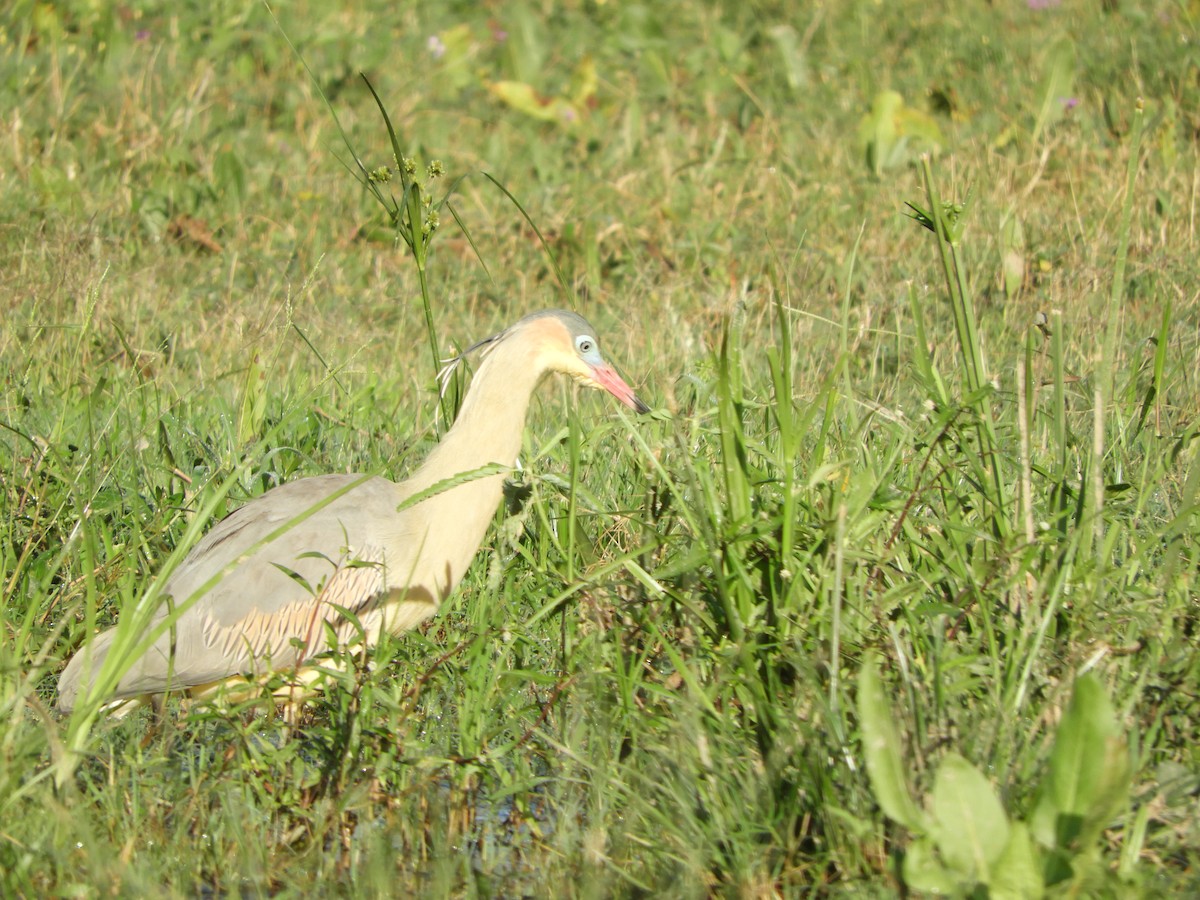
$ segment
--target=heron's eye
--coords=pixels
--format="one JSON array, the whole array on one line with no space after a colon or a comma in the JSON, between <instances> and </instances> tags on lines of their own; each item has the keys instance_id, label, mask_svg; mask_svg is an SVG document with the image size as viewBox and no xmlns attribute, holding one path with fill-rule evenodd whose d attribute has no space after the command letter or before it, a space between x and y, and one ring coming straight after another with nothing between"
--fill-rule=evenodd
<instances>
[{"instance_id":1,"label":"heron's eye","mask_svg":"<svg viewBox=\"0 0 1200 900\"><path fill-rule=\"evenodd\" d=\"M576 346L579 353L584 354L590 353L595 347L595 340L589 336L583 335L576 338Z\"/></svg>"}]
</instances>

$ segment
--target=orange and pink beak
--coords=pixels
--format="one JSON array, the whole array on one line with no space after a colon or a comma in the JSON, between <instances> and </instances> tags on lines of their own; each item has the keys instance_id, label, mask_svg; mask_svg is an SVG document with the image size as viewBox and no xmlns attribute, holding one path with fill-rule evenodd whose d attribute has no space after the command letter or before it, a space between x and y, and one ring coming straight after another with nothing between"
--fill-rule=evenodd
<instances>
[{"instance_id":1,"label":"orange and pink beak","mask_svg":"<svg viewBox=\"0 0 1200 900\"><path fill-rule=\"evenodd\" d=\"M596 385L607 391L627 406L639 413L646 413L651 410L645 403L638 398L632 388L627 384L610 364L606 362L591 366L591 376Z\"/></svg>"}]
</instances>

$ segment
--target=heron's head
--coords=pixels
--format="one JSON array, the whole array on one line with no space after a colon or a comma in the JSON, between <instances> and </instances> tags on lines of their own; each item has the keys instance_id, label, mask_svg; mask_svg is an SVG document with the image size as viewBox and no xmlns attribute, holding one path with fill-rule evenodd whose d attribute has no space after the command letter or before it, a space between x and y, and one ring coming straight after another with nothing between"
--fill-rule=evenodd
<instances>
[{"instance_id":1,"label":"heron's head","mask_svg":"<svg viewBox=\"0 0 1200 900\"><path fill-rule=\"evenodd\" d=\"M588 387L605 390L636 412L646 413L650 408L638 398L633 390L603 357L593 327L581 316L568 310L548 310L528 315L497 338L519 337L529 346L531 354L530 365L538 366L544 371L556 371L572 377L575 381Z\"/></svg>"}]
</instances>

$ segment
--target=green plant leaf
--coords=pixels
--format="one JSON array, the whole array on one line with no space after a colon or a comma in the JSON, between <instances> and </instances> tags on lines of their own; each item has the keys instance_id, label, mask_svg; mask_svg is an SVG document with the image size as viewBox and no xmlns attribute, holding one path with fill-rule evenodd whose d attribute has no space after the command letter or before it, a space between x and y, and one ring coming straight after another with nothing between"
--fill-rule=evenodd
<instances>
[{"instance_id":1,"label":"green plant leaf","mask_svg":"<svg viewBox=\"0 0 1200 900\"><path fill-rule=\"evenodd\" d=\"M1046 778L1042 785L1031 821L1033 832L1038 841L1049 848L1085 847L1093 841L1127 802L1131 775L1128 749L1106 692L1095 676L1087 673L1076 681L1071 700L1058 728Z\"/></svg>"},{"instance_id":2,"label":"green plant leaf","mask_svg":"<svg viewBox=\"0 0 1200 900\"><path fill-rule=\"evenodd\" d=\"M247 369L242 393L238 423L238 442L244 445L257 439L261 432L265 418L267 399L267 381L266 372L260 361L259 355L254 353Z\"/></svg>"},{"instance_id":3,"label":"green plant leaf","mask_svg":"<svg viewBox=\"0 0 1200 900\"><path fill-rule=\"evenodd\" d=\"M860 122L858 137L867 165L876 175L880 175L890 159L898 139L895 117L895 112L903 106L903 97L894 91L886 91L877 94L873 101L871 110Z\"/></svg>"},{"instance_id":4,"label":"green plant leaf","mask_svg":"<svg viewBox=\"0 0 1200 900\"><path fill-rule=\"evenodd\" d=\"M794 28L787 24L780 24L768 29L768 34L778 49L783 72L789 87L793 92L797 92L808 83L809 77L806 55L800 44L798 36Z\"/></svg>"},{"instance_id":5,"label":"green plant leaf","mask_svg":"<svg viewBox=\"0 0 1200 900\"><path fill-rule=\"evenodd\" d=\"M476 49L470 26L466 24L459 24L437 33L435 45L440 51L439 68L439 81L455 91L459 91L471 84L476 79L470 64L472 56Z\"/></svg>"},{"instance_id":6,"label":"green plant leaf","mask_svg":"<svg viewBox=\"0 0 1200 900\"><path fill-rule=\"evenodd\" d=\"M1011 822L1008 843L992 868L992 874L988 884L990 900L1036 900L1045 894L1041 868L1028 826L1023 822Z\"/></svg>"},{"instance_id":7,"label":"green plant leaf","mask_svg":"<svg viewBox=\"0 0 1200 900\"><path fill-rule=\"evenodd\" d=\"M544 97L530 85L523 82L491 82L486 88L494 96L519 112L546 122L556 122L560 125L569 125L578 119L578 110L562 97Z\"/></svg>"},{"instance_id":8,"label":"green plant leaf","mask_svg":"<svg viewBox=\"0 0 1200 900\"><path fill-rule=\"evenodd\" d=\"M937 772L931 797L931 808L934 819L933 833L942 858L950 868L985 883L989 881L993 864L999 859L1009 841L1009 824L1003 808L988 780L965 759L957 754L951 753L943 760Z\"/></svg>"},{"instance_id":9,"label":"green plant leaf","mask_svg":"<svg viewBox=\"0 0 1200 900\"><path fill-rule=\"evenodd\" d=\"M902 873L905 884L909 889L929 894L950 895L958 893L959 884L957 880L939 860L932 839L922 838L912 842L906 850L902 865Z\"/></svg>"},{"instance_id":10,"label":"green plant leaf","mask_svg":"<svg viewBox=\"0 0 1200 900\"><path fill-rule=\"evenodd\" d=\"M894 91L882 91L874 98L870 112L861 119L858 131L858 143L868 166L877 177L885 170L905 165L924 152L937 152L944 144L938 123L926 112L908 107L900 94Z\"/></svg>"},{"instance_id":11,"label":"green plant leaf","mask_svg":"<svg viewBox=\"0 0 1200 900\"><path fill-rule=\"evenodd\" d=\"M876 799L885 815L914 832L923 833L926 827L923 815L912 798L906 779L900 740L880 678L877 659L869 656L864 662L860 673L858 689L858 712L862 731L863 749L868 776Z\"/></svg>"}]
</instances>

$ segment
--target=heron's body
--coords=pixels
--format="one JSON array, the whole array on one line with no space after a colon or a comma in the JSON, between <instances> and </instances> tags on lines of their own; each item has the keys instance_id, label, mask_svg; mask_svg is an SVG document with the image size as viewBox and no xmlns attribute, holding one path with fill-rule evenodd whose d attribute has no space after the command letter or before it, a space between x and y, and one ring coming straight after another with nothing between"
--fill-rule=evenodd
<instances>
[{"instance_id":1,"label":"heron's body","mask_svg":"<svg viewBox=\"0 0 1200 900\"><path fill-rule=\"evenodd\" d=\"M551 311L530 316L485 343L484 356L453 427L416 472L399 484L377 476L331 475L312 477L278 487L219 521L167 580L162 593L171 600L156 613L151 630L182 605L175 621L132 666L105 699L116 701L175 690L205 691L232 678L257 678L268 671L298 670L328 647L329 628L340 644L357 634L357 626L342 610L352 613L372 645L383 631L399 634L430 616L460 580L478 548L502 496L504 472L479 475L488 464L511 465L517 457L530 396L547 372L562 371L591 386L603 387L634 409L646 409L597 352L590 326L574 313ZM59 681L59 709L69 710L97 679L116 629L100 634L73 657Z\"/></svg>"}]
</instances>

